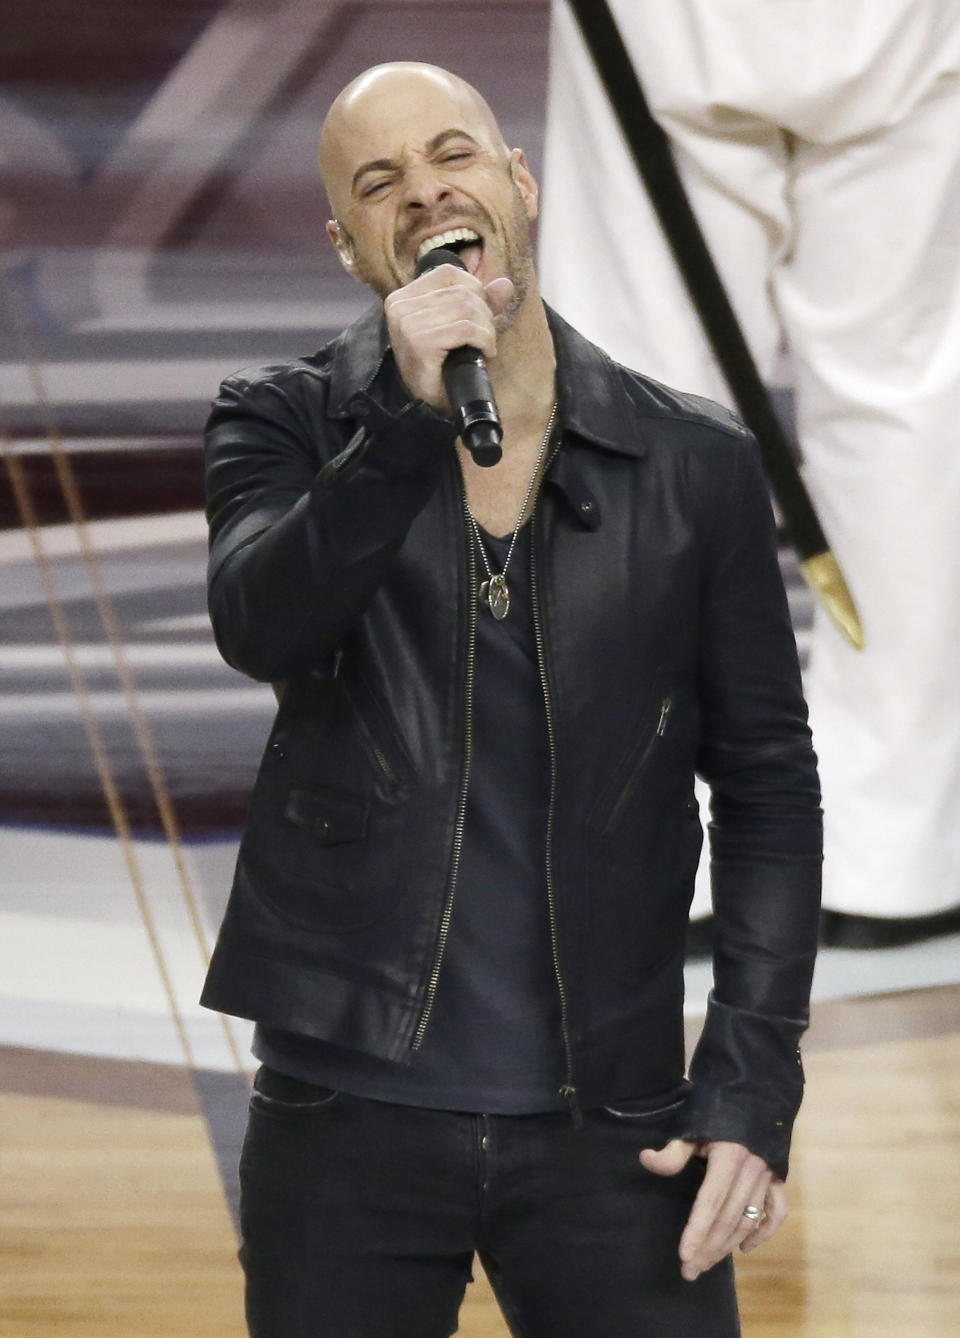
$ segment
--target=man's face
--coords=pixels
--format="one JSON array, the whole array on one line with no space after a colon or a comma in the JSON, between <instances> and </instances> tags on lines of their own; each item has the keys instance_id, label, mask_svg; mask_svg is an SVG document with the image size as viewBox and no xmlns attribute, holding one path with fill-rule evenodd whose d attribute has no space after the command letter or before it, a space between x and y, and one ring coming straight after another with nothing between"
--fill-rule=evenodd
<instances>
[{"instance_id":1,"label":"man's face","mask_svg":"<svg viewBox=\"0 0 960 1338\"><path fill-rule=\"evenodd\" d=\"M413 280L418 255L445 240L484 284L505 274L517 289L507 318L520 309L533 273L529 223L537 211L537 187L518 149L508 154L492 120L472 98L458 86L430 77L408 75L380 79L339 114L331 114L323 149L326 185L338 219L327 226L345 266L382 297Z\"/></svg>"}]
</instances>

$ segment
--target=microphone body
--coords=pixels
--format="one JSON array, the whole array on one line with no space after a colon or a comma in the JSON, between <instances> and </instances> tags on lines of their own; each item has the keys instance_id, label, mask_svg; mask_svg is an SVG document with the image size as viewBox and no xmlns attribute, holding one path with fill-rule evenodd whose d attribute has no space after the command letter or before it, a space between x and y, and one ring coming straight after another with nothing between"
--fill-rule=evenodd
<instances>
[{"instance_id":1,"label":"microphone body","mask_svg":"<svg viewBox=\"0 0 960 1338\"><path fill-rule=\"evenodd\" d=\"M487 467L497 464L502 457L501 445L503 430L484 356L474 346L466 345L448 352L442 368L442 376L459 434L477 465ZM466 269L458 254L445 248L436 248L421 259L416 266L417 277L443 264L450 264Z\"/></svg>"}]
</instances>

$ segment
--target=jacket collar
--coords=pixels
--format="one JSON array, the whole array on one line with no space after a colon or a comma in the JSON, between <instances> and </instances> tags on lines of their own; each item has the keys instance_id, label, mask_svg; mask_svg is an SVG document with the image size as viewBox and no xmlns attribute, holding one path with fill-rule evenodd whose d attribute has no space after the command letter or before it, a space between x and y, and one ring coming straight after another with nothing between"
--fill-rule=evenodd
<instances>
[{"instance_id":1,"label":"jacket collar","mask_svg":"<svg viewBox=\"0 0 960 1338\"><path fill-rule=\"evenodd\" d=\"M357 393L368 388L375 377L389 347L389 342L382 304L378 302L367 309L361 317L346 328L334 342L334 354L332 363L328 415L335 418L351 418L350 402Z\"/></svg>"},{"instance_id":2,"label":"jacket collar","mask_svg":"<svg viewBox=\"0 0 960 1338\"><path fill-rule=\"evenodd\" d=\"M585 441L604 449L641 458L645 453L641 417L633 410L625 388L622 371L609 356L546 306L545 310L555 345L560 416L565 433L573 433ZM371 385L390 348L382 305L378 302L343 332L336 343L331 372L330 417L338 418L351 417L351 399Z\"/></svg>"},{"instance_id":3,"label":"jacket collar","mask_svg":"<svg viewBox=\"0 0 960 1338\"><path fill-rule=\"evenodd\" d=\"M582 335L546 305L548 322L553 336L557 361L557 380L560 414L565 433L573 433L589 443L611 451L640 458L646 453L641 417L632 406L625 388L623 372L603 350Z\"/></svg>"}]
</instances>

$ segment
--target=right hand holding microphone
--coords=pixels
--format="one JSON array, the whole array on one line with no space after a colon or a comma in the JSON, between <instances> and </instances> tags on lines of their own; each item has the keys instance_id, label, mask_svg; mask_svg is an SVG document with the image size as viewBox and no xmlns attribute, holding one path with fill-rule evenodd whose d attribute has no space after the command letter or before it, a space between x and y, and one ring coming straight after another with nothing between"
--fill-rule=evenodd
<instances>
[{"instance_id":1,"label":"right hand holding microphone","mask_svg":"<svg viewBox=\"0 0 960 1338\"><path fill-rule=\"evenodd\" d=\"M485 286L472 274L451 264L444 264L421 275L386 297L384 305L388 329L398 370L410 393L447 417L453 412L443 381L443 366L449 353L464 346L476 347L488 360L496 356L497 340L493 318L507 306L513 292L513 284L507 277L498 277Z\"/></svg>"}]
</instances>

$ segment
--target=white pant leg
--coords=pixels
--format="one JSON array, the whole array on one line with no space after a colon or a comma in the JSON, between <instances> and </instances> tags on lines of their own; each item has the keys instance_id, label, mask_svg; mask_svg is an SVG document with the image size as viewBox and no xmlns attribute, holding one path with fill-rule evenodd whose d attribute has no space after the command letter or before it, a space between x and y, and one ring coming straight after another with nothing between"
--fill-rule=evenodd
<instances>
[{"instance_id":1,"label":"white pant leg","mask_svg":"<svg viewBox=\"0 0 960 1338\"><path fill-rule=\"evenodd\" d=\"M854 652L819 611L812 641L808 694L825 795L825 905L849 913L908 917L960 904L960 245L960 76L944 76L901 123L844 145L825 147L797 143L792 199L796 217L795 253L775 278L776 296L791 347L806 478L828 535L858 602L868 645L863 653Z\"/></svg>"},{"instance_id":2,"label":"white pant leg","mask_svg":"<svg viewBox=\"0 0 960 1338\"><path fill-rule=\"evenodd\" d=\"M613 114L567 4L553 7L539 265L543 295L567 319L621 362L666 383L731 404L730 397ZM721 134L690 124L671 128L678 165L757 362L765 374L773 365L781 333L769 298L773 256L789 244L789 218L785 198L786 143L780 132L752 116L729 117Z\"/></svg>"}]
</instances>

